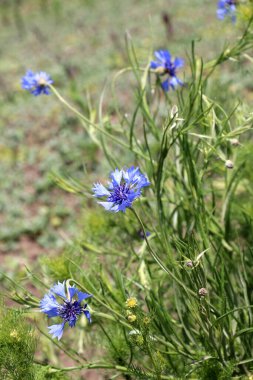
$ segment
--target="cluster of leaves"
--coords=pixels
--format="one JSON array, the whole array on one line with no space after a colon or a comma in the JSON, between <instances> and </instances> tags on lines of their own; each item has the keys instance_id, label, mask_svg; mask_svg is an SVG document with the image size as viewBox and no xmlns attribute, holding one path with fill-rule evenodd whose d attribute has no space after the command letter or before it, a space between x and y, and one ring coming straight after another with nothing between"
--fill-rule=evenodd
<instances>
[{"instance_id":1,"label":"cluster of leaves","mask_svg":"<svg viewBox=\"0 0 253 380\"><path fill-rule=\"evenodd\" d=\"M0 376L3 380L7 379L20 380L24 379L33 380L35 372L33 363L37 340L34 333L34 330L25 318L21 311L9 310L5 308L3 304L1 305L0 322Z\"/></svg>"}]
</instances>

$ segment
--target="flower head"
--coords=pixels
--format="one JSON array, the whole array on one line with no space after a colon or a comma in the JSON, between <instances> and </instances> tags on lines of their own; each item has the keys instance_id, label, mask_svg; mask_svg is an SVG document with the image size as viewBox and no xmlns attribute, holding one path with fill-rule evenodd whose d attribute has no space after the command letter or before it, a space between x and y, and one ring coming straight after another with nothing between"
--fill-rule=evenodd
<instances>
[{"instance_id":1,"label":"flower head","mask_svg":"<svg viewBox=\"0 0 253 380\"><path fill-rule=\"evenodd\" d=\"M79 316L79 315L84 314L90 323L91 319L90 313L87 308L87 304L82 305L82 301L92 296L92 295L79 291L76 287L72 286L68 286L66 290L65 281L62 283L59 282L52 287L48 293L44 296L40 302L41 311L45 313L49 318L54 317L59 317L62 321L62 323L49 326L49 333L52 334L53 338L57 337L59 341L62 336L65 324L68 323L71 328L74 327ZM58 297L61 302L58 302L56 296Z\"/></svg>"},{"instance_id":2,"label":"flower head","mask_svg":"<svg viewBox=\"0 0 253 380\"><path fill-rule=\"evenodd\" d=\"M138 303L136 298L135 297L131 297L127 299L126 302L126 307L129 308L134 308L136 307Z\"/></svg>"},{"instance_id":3,"label":"flower head","mask_svg":"<svg viewBox=\"0 0 253 380\"><path fill-rule=\"evenodd\" d=\"M234 23L236 20L236 0L219 0L217 4L217 11L216 11L218 20L219 19L222 20L227 16L231 17L232 22Z\"/></svg>"},{"instance_id":4,"label":"flower head","mask_svg":"<svg viewBox=\"0 0 253 380\"><path fill-rule=\"evenodd\" d=\"M108 211L117 212L121 211L125 212L126 208L131 207L132 203L136 198L140 197L142 188L151 184L146 177L140 172L139 168L132 167L125 170L116 170L110 174L111 181L109 183L107 188L100 183L96 183L93 188L94 196L99 198L106 197L106 201L98 202L100 204Z\"/></svg>"},{"instance_id":5,"label":"flower head","mask_svg":"<svg viewBox=\"0 0 253 380\"><path fill-rule=\"evenodd\" d=\"M156 73L160 75L167 75L168 76L166 80L162 82L162 87L164 91L169 91L171 87L174 91L175 88L178 84L182 86L183 82L179 79L177 77L176 73L178 68L179 68L183 67L184 63L183 59L179 58L175 58L174 63L172 60L170 52L166 50L158 50L160 51L155 51L154 55L156 56L157 60L158 61L151 61L150 66L151 69L155 69Z\"/></svg>"},{"instance_id":6,"label":"flower head","mask_svg":"<svg viewBox=\"0 0 253 380\"><path fill-rule=\"evenodd\" d=\"M36 96L43 94L49 95L50 94L50 90L49 85L53 83L53 81L49 75L45 72L42 72L34 73L30 70L26 71L26 75L22 78L21 83L23 89L27 90L32 94Z\"/></svg>"}]
</instances>

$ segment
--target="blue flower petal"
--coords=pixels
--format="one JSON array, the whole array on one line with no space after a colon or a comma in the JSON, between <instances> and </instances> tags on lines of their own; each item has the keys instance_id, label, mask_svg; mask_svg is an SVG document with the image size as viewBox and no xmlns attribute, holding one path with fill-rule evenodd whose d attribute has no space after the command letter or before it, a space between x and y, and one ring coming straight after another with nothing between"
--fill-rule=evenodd
<instances>
[{"instance_id":1,"label":"blue flower petal","mask_svg":"<svg viewBox=\"0 0 253 380\"><path fill-rule=\"evenodd\" d=\"M51 291L52 292L61 297L66 299L65 285L65 281L62 283L59 282L56 284L50 289Z\"/></svg>"},{"instance_id":2,"label":"blue flower petal","mask_svg":"<svg viewBox=\"0 0 253 380\"><path fill-rule=\"evenodd\" d=\"M180 68L184 66L184 60L181 58L176 57L174 61L174 65L176 68Z\"/></svg>"},{"instance_id":3,"label":"blue flower petal","mask_svg":"<svg viewBox=\"0 0 253 380\"><path fill-rule=\"evenodd\" d=\"M158 60L162 62L163 63L169 62L171 59L171 55L169 51L165 50L158 50L160 51L156 51L154 54Z\"/></svg>"},{"instance_id":4,"label":"blue flower petal","mask_svg":"<svg viewBox=\"0 0 253 380\"><path fill-rule=\"evenodd\" d=\"M49 317L53 317L58 315L58 310L60 306L53 294L49 292L44 296L40 302L40 305L41 311L48 315Z\"/></svg>"},{"instance_id":5,"label":"blue flower petal","mask_svg":"<svg viewBox=\"0 0 253 380\"><path fill-rule=\"evenodd\" d=\"M120 170L116 169L115 171L110 174L110 178L112 179L113 186L119 186L122 178L122 174L123 174L122 170Z\"/></svg>"},{"instance_id":6,"label":"blue flower petal","mask_svg":"<svg viewBox=\"0 0 253 380\"><path fill-rule=\"evenodd\" d=\"M163 83L162 81L161 87L162 85L163 90L167 92L169 91L169 79L166 79Z\"/></svg>"},{"instance_id":7,"label":"blue flower petal","mask_svg":"<svg viewBox=\"0 0 253 380\"><path fill-rule=\"evenodd\" d=\"M80 291L77 291L77 293L78 301L81 302L86 299L92 297L92 295L87 293L84 293Z\"/></svg>"},{"instance_id":8,"label":"blue flower petal","mask_svg":"<svg viewBox=\"0 0 253 380\"><path fill-rule=\"evenodd\" d=\"M217 17L218 19L223 20L227 13L225 9L219 9L216 11Z\"/></svg>"},{"instance_id":9,"label":"blue flower petal","mask_svg":"<svg viewBox=\"0 0 253 380\"><path fill-rule=\"evenodd\" d=\"M72 299L75 295L75 293L76 295L78 291L76 287L69 287L68 290L70 297L70 301L72 301Z\"/></svg>"},{"instance_id":10,"label":"blue flower petal","mask_svg":"<svg viewBox=\"0 0 253 380\"><path fill-rule=\"evenodd\" d=\"M84 313L89 322L90 324L91 322L91 316L89 311L88 310L84 310Z\"/></svg>"},{"instance_id":11,"label":"blue flower petal","mask_svg":"<svg viewBox=\"0 0 253 380\"><path fill-rule=\"evenodd\" d=\"M34 75L34 78L39 85L40 82L44 82L45 85L48 85L53 83L53 81L49 75L45 72L39 72Z\"/></svg>"},{"instance_id":12,"label":"blue flower petal","mask_svg":"<svg viewBox=\"0 0 253 380\"><path fill-rule=\"evenodd\" d=\"M34 77L35 77L34 73L30 70L28 70L25 75L21 80L21 84L22 88L29 91L34 85L35 81Z\"/></svg>"},{"instance_id":13,"label":"blue flower petal","mask_svg":"<svg viewBox=\"0 0 253 380\"><path fill-rule=\"evenodd\" d=\"M63 324L58 324L52 325L48 327L49 332L52 336L54 338L58 337L58 340L60 340L63 334L63 330L64 330L65 323L61 323Z\"/></svg>"},{"instance_id":14,"label":"blue flower petal","mask_svg":"<svg viewBox=\"0 0 253 380\"><path fill-rule=\"evenodd\" d=\"M170 86L174 89L179 83L179 81L177 77L174 77L170 79L169 82L169 86Z\"/></svg>"},{"instance_id":15,"label":"blue flower petal","mask_svg":"<svg viewBox=\"0 0 253 380\"><path fill-rule=\"evenodd\" d=\"M151 69L155 69L161 66L161 64L155 61L151 61L150 63L150 67Z\"/></svg>"},{"instance_id":16,"label":"blue flower petal","mask_svg":"<svg viewBox=\"0 0 253 380\"><path fill-rule=\"evenodd\" d=\"M114 202L97 202L104 207L107 211L110 211L112 208L114 204Z\"/></svg>"},{"instance_id":17,"label":"blue flower petal","mask_svg":"<svg viewBox=\"0 0 253 380\"><path fill-rule=\"evenodd\" d=\"M232 22L234 23L236 20L236 5L232 3L231 4L231 0L219 0L217 4L217 9L216 14L218 19L223 20L226 16L231 17Z\"/></svg>"},{"instance_id":18,"label":"blue flower petal","mask_svg":"<svg viewBox=\"0 0 253 380\"><path fill-rule=\"evenodd\" d=\"M110 194L110 192L100 183L96 183L93 188L94 196L98 197L109 196Z\"/></svg>"},{"instance_id":19,"label":"blue flower petal","mask_svg":"<svg viewBox=\"0 0 253 380\"><path fill-rule=\"evenodd\" d=\"M71 328L75 327L77 319L76 318L72 318L69 322L70 323L68 323Z\"/></svg>"}]
</instances>

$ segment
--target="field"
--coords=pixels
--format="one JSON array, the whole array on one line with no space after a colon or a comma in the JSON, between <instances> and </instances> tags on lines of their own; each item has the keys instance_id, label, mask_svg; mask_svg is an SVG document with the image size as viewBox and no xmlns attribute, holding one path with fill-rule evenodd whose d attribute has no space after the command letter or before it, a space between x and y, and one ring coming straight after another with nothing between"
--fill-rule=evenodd
<instances>
[{"instance_id":1,"label":"field","mask_svg":"<svg viewBox=\"0 0 253 380\"><path fill-rule=\"evenodd\" d=\"M1 0L0 73L1 140L0 145L1 176L0 209L0 283L2 294L0 321L0 373L3 379L93 379L249 379L253 376L252 325L253 292L252 271L253 254L252 237L253 216L252 169L253 150L252 137L252 59L253 36L250 16L252 1L243 2L235 24L228 18L222 21L216 18L216 2L204 0L181 1L111 0L102 1L82 0L65 1L55 0ZM71 286L94 296L87 300L92 322L88 324L89 315L84 313L73 329L65 327L63 336L59 341L49 334L47 326L53 324L40 311L42 297L58 282L65 284L67 301ZM140 185L142 192L125 212L107 212L93 195L102 191L93 184L107 184L109 174L117 168L126 170L132 166L139 167L149 184ZM168 49L174 57L182 57L185 65L178 72L183 85L166 93L161 88L161 78L154 70L149 71L149 62L155 59L154 51ZM54 81L50 96L33 96L22 88L21 81L27 70L47 72ZM145 182L138 172L137 179Z\"/></svg>"}]
</instances>

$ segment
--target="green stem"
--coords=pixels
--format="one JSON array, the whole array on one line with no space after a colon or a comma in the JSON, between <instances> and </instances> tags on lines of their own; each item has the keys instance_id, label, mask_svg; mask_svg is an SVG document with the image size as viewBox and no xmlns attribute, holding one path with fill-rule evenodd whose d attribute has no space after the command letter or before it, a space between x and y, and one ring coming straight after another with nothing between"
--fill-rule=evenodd
<instances>
[{"instance_id":1,"label":"green stem","mask_svg":"<svg viewBox=\"0 0 253 380\"><path fill-rule=\"evenodd\" d=\"M123 366L103 363L88 363L90 364L79 365L81 366L69 367L62 368L50 367L52 368L52 372L69 372L77 370L86 369L114 369L122 372L123 373L127 373L131 375L132 373L131 369L127 369L129 368ZM160 378L166 380L171 380L172 378L171 376L161 375ZM154 372L146 374L150 377L154 377Z\"/></svg>"},{"instance_id":2,"label":"green stem","mask_svg":"<svg viewBox=\"0 0 253 380\"><path fill-rule=\"evenodd\" d=\"M37 326L37 328L42 335L43 335L49 340L56 346L61 350L69 357L76 362L81 362L80 357L78 357L78 354L77 352L74 352L75 356L76 354L77 356L76 358L69 350L69 349L63 347L63 344L60 344L54 339L49 335L47 334Z\"/></svg>"},{"instance_id":3,"label":"green stem","mask_svg":"<svg viewBox=\"0 0 253 380\"><path fill-rule=\"evenodd\" d=\"M180 280L175 276L173 272L172 272L165 266L157 255L153 250L149 243L148 238L147 240L145 229L141 219L137 213L133 208L130 208L130 209L134 214L138 221L141 227L143 234L145 240L148 248L153 258L157 263L163 271L164 271L172 277L186 292L187 293L189 293L196 298L198 298L198 297L195 293L195 292L190 289Z\"/></svg>"},{"instance_id":4,"label":"green stem","mask_svg":"<svg viewBox=\"0 0 253 380\"><path fill-rule=\"evenodd\" d=\"M136 150L132 148L127 144L111 134L104 129L100 127L87 118L74 107L66 101L54 87L54 86L50 85L49 86L52 91L63 104L74 113L82 120L86 123L90 125L97 130L118 144L123 147L129 150L130 150L137 155L138 155L147 161L150 161L150 158L142 153L142 152Z\"/></svg>"}]
</instances>

